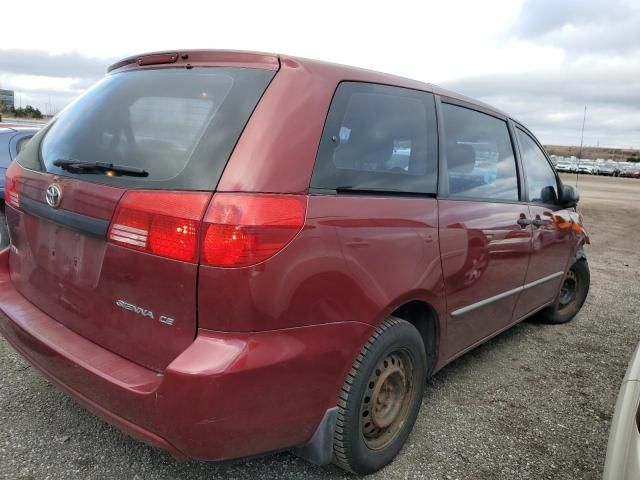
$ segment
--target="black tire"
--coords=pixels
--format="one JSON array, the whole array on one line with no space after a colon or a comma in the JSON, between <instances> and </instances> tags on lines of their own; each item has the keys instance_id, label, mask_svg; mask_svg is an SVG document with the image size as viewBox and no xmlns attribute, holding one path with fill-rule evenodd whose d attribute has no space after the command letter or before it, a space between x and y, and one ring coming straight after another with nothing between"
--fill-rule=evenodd
<instances>
[{"instance_id":1,"label":"black tire","mask_svg":"<svg viewBox=\"0 0 640 480\"><path fill-rule=\"evenodd\" d=\"M572 320L582 307L587 297L590 285L590 271L586 259L580 259L574 263L567 273L560 292L553 306L547 308L540 312L539 318L542 322L550 324L563 324Z\"/></svg>"},{"instance_id":2,"label":"black tire","mask_svg":"<svg viewBox=\"0 0 640 480\"><path fill-rule=\"evenodd\" d=\"M0 250L2 250L10 244L8 228L4 211L0 208Z\"/></svg>"},{"instance_id":3,"label":"black tire","mask_svg":"<svg viewBox=\"0 0 640 480\"><path fill-rule=\"evenodd\" d=\"M338 415L333 447L334 451L333 462L345 470L359 474L373 473L386 465L396 456L403 446L412 429L419 411L426 382L427 362L424 344L419 331L408 322L391 316L378 326L359 354L345 380L338 401Z\"/></svg>"}]
</instances>

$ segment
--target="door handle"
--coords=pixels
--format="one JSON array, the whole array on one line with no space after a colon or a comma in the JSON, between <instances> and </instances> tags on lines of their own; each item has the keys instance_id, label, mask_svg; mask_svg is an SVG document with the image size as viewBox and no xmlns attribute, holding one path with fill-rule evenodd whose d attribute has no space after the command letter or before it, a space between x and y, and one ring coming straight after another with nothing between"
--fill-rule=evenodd
<instances>
[{"instance_id":1,"label":"door handle","mask_svg":"<svg viewBox=\"0 0 640 480\"><path fill-rule=\"evenodd\" d=\"M531 220L523 216L521 216L517 221L518 224L523 228L531 224L532 222Z\"/></svg>"}]
</instances>

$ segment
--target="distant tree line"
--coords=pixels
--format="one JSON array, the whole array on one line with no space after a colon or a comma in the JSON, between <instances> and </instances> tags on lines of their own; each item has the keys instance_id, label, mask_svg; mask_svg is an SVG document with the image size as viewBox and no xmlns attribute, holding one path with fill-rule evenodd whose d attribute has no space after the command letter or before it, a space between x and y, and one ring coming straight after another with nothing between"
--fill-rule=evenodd
<instances>
[{"instance_id":1,"label":"distant tree line","mask_svg":"<svg viewBox=\"0 0 640 480\"><path fill-rule=\"evenodd\" d=\"M4 114L18 118L25 118L42 119L43 116L40 110L30 105L26 105L24 108L20 108L10 107L6 105L0 105L0 114Z\"/></svg>"},{"instance_id":2,"label":"distant tree line","mask_svg":"<svg viewBox=\"0 0 640 480\"><path fill-rule=\"evenodd\" d=\"M573 156L585 159L611 159L617 161L626 161L640 163L640 150L632 148L624 148L602 147L585 146L581 148L578 146L568 146L546 145L545 148L549 154L553 154L564 157L568 157Z\"/></svg>"}]
</instances>

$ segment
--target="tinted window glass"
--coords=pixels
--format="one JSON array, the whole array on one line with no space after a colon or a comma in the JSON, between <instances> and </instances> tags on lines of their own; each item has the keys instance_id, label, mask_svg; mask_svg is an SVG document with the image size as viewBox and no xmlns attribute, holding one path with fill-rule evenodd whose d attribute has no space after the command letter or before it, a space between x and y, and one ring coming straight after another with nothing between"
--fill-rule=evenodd
<instances>
[{"instance_id":1,"label":"tinted window glass","mask_svg":"<svg viewBox=\"0 0 640 480\"><path fill-rule=\"evenodd\" d=\"M343 82L338 88L332 102L325 126L311 183L311 187L332 189L347 187L362 189L425 193L435 193L437 176L435 109L433 96L427 93L389 86L350 82Z\"/></svg>"},{"instance_id":2,"label":"tinted window glass","mask_svg":"<svg viewBox=\"0 0 640 480\"><path fill-rule=\"evenodd\" d=\"M446 143L445 148L449 185L449 193L450 197L488 199L517 201L519 199L517 173L515 159L508 129L506 122L486 114L454 105L442 103Z\"/></svg>"},{"instance_id":3,"label":"tinted window glass","mask_svg":"<svg viewBox=\"0 0 640 480\"><path fill-rule=\"evenodd\" d=\"M186 69L179 68L140 70L109 75L64 111L48 129L41 144L41 157L47 171L60 175L76 176L86 180L128 187L209 190L215 187L230 154L243 128L274 72L256 69L219 67ZM98 173L73 174L53 165L56 159L71 159L83 162L101 162L138 167L150 172L147 178L116 177Z\"/></svg>"},{"instance_id":4,"label":"tinted window glass","mask_svg":"<svg viewBox=\"0 0 640 480\"><path fill-rule=\"evenodd\" d=\"M527 134L519 129L517 129L518 140L520 147L524 173L527 184L529 200L533 202L548 203L557 203L558 196L557 191L557 182L556 177L552 168L543 152L533 139Z\"/></svg>"}]
</instances>

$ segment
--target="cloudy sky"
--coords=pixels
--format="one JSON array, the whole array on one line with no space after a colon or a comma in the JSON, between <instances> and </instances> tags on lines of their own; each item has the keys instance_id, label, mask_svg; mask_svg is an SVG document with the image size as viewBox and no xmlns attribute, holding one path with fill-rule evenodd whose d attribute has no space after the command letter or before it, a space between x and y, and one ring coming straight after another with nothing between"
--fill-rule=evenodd
<instances>
[{"instance_id":1,"label":"cloudy sky","mask_svg":"<svg viewBox=\"0 0 640 480\"><path fill-rule=\"evenodd\" d=\"M476 1L334 0L288 2L272 0L217 2L183 0L179 2L115 0L98 4L66 0L32 1L15 4L16 13L0 27L0 87L16 90L18 104L33 104L45 112L58 111L103 75L108 64L122 57L147 51L190 48L245 49L285 53L365 67L435 83L493 104L527 124L544 143L578 145L584 105L588 105L585 144L640 148L640 2L634 0L488 0Z\"/></svg>"}]
</instances>

